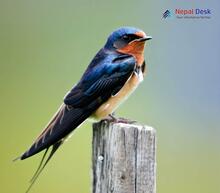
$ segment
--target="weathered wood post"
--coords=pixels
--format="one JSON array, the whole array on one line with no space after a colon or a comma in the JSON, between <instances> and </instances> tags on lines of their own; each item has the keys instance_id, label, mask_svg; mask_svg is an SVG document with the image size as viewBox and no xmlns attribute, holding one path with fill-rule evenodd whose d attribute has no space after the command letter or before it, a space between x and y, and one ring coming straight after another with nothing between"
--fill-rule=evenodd
<instances>
[{"instance_id":1,"label":"weathered wood post","mask_svg":"<svg viewBox=\"0 0 220 193\"><path fill-rule=\"evenodd\" d=\"M150 127L132 123L131 124L125 123L119 123L106 121L102 121L93 125L93 193L156 193L156 163L155 159L156 141L155 130Z\"/></svg>"}]
</instances>

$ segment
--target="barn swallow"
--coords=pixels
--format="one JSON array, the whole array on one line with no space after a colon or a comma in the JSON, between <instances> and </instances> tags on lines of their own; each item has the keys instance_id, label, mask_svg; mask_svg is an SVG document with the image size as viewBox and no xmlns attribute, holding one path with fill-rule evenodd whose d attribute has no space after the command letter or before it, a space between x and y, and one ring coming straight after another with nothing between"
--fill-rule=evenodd
<instances>
[{"instance_id":1,"label":"barn swallow","mask_svg":"<svg viewBox=\"0 0 220 193\"><path fill-rule=\"evenodd\" d=\"M66 95L62 104L49 123L33 143L29 149L18 158L19 159L23 160L36 154L45 149L45 152L38 168L32 179L28 191L35 181L43 169L56 151L72 131L81 125L86 119L91 118L97 120L101 120L106 118L113 113L116 109L136 88L143 79L146 69L144 58L144 50L145 42L151 39L151 36L147 36L142 30L132 27L122 27L111 33L106 43L95 56L89 65L79 81ZM51 146L51 152L45 161L46 155Z\"/></svg>"}]
</instances>

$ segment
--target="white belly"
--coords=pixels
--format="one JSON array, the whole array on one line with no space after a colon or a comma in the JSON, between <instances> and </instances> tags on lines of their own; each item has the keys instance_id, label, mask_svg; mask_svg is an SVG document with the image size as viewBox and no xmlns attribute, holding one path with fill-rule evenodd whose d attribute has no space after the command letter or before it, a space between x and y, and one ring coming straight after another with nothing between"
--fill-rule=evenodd
<instances>
[{"instance_id":1,"label":"white belly","mask_svg":"<svg viewBox=\"0 0 220 193\"><path fill-rule=\"evenodd\" d=\"M91 118L100 120L101 119L106 118L109 114L113 113L116 109L123 101L127 99L130 94L136 89L139 84L143 79L143 72L142 74L141 70L139 74L133 73L126 83L116 95L112 96L104 103L92 114Z\"/></svg>"}]
</instances>

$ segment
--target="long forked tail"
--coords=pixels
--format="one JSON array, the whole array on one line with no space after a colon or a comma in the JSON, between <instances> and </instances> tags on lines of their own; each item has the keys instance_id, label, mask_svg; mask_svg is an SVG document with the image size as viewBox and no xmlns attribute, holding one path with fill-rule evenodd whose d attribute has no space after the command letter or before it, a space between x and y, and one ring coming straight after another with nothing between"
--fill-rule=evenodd
<instances>
[{"instance_id":1,"label":"long forked tail","mask_svg":"<svg viewBox=\"0 0 220 193\"><path fill-rule=\"evenodd\" d=\"M69 108L67 105L63 104L48 125L39 136L27 151L21 156L16 159L20 159L22 160L32 156L41 151L45 149L45 151L38 167L36 171L30 181L30 184L26 192L27 193L30 191L36 181L43 170L54 154L73 130L78 126L89 116L91 112L89 111L83 111L83 109L77 108ZM47 155L50 149L51 146L51 150L48 156Z\"/></svg>"},{"instance_id":2,"label":"long forked tail","mask_svg":"<svg viewBox=\"0 0 220 193\"><path fill-rule=\"evenodd\" d=\"M27 190L26 193L28 193L47 164L51 158L60 146L65 140L72 131L88 118L93 111L94 106L89 106L89 108L71 108L68 106L64 104L62 104L60 108L48 125L34 142L28 150L22 155L15 160L19 159L22 160L30 157L43 150L45 150L45 153L44 153L39 165L34 175L30 181L30 185ZM49 151L50 146L51 147L52 147L51 151L48 157L46 156Z\"/></svg>"}]
</instances>

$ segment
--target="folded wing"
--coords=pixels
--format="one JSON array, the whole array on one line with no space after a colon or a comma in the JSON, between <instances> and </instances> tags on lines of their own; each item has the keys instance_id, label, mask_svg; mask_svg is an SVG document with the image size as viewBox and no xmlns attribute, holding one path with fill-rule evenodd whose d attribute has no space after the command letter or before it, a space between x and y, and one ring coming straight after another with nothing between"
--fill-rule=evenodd
<instances>
[{"instance_id":1,"label":"folded wing","mask_svg":"<svg viewBox=\"0 0 220 193\"><path fill-rule=\"evenodd\" d=\"M101 69L101 74L97 75L95 72L90 74L89 82L85 74L81 80L69 93L64 100L64 104L62 104L60 108L48 125L34 142L32 145L20 158L23 159L27 158L43 150L48 148L52 145L63 140L76 128L83 122L104 102L112 95L118 92L129 78L133 72L135 65L135 61L133 57L129 56L119 58L112 61L111 65L103 63L104 64L98 67ZM109 65L107 69L105 65Z\"/></svg>"}]
</instances>

